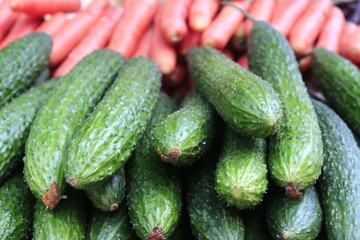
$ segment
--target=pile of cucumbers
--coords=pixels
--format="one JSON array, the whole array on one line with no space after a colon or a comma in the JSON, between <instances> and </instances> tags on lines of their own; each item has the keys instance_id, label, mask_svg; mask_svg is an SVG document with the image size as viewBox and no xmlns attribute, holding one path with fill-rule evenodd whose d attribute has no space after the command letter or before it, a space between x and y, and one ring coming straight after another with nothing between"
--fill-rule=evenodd
<instances>
[{"instance_id":1,"label":"pile of cucumbers","mask_svg":"<svg viewBox=\"0 0 360 240\"><path fill-rule=\"evenodd\" d=\"M186 54L188 69L196 85L179 103L160 91L161 74L155 63L148 58L138 57L127 60L118 53L107 49L98 50L88 55L65 76L35 84L47 69L52 42L49 36L42 33L33 33L13 42L0 53L0 239L151 239L155 240L188 239L210 240L275 239L308 239L353 240L360 239L360 152L355 136L360 133L360 73L356 66L340 56L319 47L312 52L312 72L327 100L328 105L311 98L306 89L293 52L285 38L266 22L255 21L248 42L249 71L241 67L218 51L207 47L192 48Z\"/></svg>"}]
</instances>

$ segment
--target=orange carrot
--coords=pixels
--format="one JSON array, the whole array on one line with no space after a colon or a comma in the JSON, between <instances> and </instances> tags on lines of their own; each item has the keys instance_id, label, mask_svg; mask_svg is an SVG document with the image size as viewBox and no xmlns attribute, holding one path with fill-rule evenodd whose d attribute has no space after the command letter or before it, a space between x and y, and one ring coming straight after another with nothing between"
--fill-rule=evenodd
<instances>
[{"instance_id":1,"label":"orange carrot","mask_svg":"<svg viewBox=\"0 0 360 240\"><path fill-rule=\"evenodd\" d=\"M313 45L325 23L326 20L330 12L332 5L331 0L318 0L311 2L305 11L300 17L292 29L289 36L289 42L296 54L300 56L306 53L307 50Z\"/></svg>"},{"instance_id":2,"label":"orange carrot","mask_svg":"<svg viewBox=\"0 0 360 240\"><path fill-rule=\"evenodd\" d=\"M124 15L117 26L113 34L108 47L122 54L128 58L132 56L135 51L137 47L141 37L149 27L154 17L157 8L159 3L158 0L139 0L131 2L133 4L127 4Z\"/></svg>"},{"instance_id":3,"label":"orange carrot","mask_svg":"<svg viewBox=\"0 0 360 240\"><path fill-rule=\"evenodd\" d=\"M250 9L249 13L255 18L253 19L270 22L269 21L273 13L275 5L275 0L255 0ZM253 23L250 19L246 19L246 36L249 36Z\"/></svg>"},{"instance_id":4,"label":"orange carrot","mask_svg":"<svg viewBox=\"0 0 360 240\"><path fill-rule=\"evenodd\" d=\"M245 30L246 24L245 26L245 21L242 21L240 25L238 27L234 35L231 40L231 47L236 51L244 51L246 48L246 41Z\"/></svg>"},{"instance_id":5,"label":"orange carrot","mask_svg":"<svg viewBox=\"0 0 360 240\"><path fill-rule=\"evenodd\" d=\"M0 4L0 41L1 41L18 17L18 13L13 12L9 6L8 1L9 0L3 0Z\"/></svg>"},{"instance_id":6,"label":"orange carrot","mask_svg":"<svg viewBox=\"0 0 360 240\"><path fill-rule=\"evenodd\" d=\"M81 41L70 53L67 57L57 69L52 77L58 77L66 75L81 59L90 53L96 50L103 48L107 43L114 28L116 24L120 19L124 11L123 7L115 7L107 10L105 13L89 32Z\"/></svg>"},{"instance_id":7,"label":"orange carrot","mask_svg":"<svg viewBox=\"0 0 360 240\"><path fill-rule=\"evenodd\" d=\"M219 0L194 0L190 7L189 16L189 25L192 30L199 32L203 32L210 24L212 20L219 8L220 4Z\"/></svg>"},{"instance_id":8,"label":"orange carrot","mask_svg":"<svg viewBox=\"0 0 360 240\"><path fill-rule=\"evenodd\" d=\"M348 56L346 56L346 50L348 46L348 41L349 37L352 33L356 31L357 27L357 25L353 22L346 22L345 26L344 27L342 35L341 33L340 51L342 55L346 58L348 58Z\"/></svg>"},{"instance_id":9,"label":"orange carrot","mask_svg":"<svg viewBox=\"0 0 360 240\"><path fill-rule=\"evenodd\" d=\"M145 33L142 37L138 46L133 56L134 57L138 56L149 57L149 56L151 45L152 34L153 30L151 26Z\"/></svg>"},{"instance_id":10,"label":"orange carrot","mask_svg":"<svg viewBox=\"0 0 360 240\"><path fill-rule=\"evenodd\" d=\"M310 57L312 56L307 56L299 60L299 68L301 72L305 72L310 69L311 65L312 58Z\"/></svg>"},{"instance_id":11,"label":"orange carrot","mask_svg":"<svg viewBox=\"0 0 360 240\"><path fill-rule=\"evenodd\" d=\"M226 45L232 36L240 25L242 20L244 19L244 15L238 10L231 6L224 6L214 20L210 25L203 33L201 39L201 44L205 46L210 46L219 49L223 49ZM234 5L235 4L246 11L250 6L250 1L245 0L243 1L233 1Z\"/></svg>"},{"instance_id":12,"label":"orange carrot","mask_svg":"<svg viewBox=\"0 0 360 240\"><path fill-rule=\"evenodd\" d=\"M172 43L180 42L187 34L188 30L186 22L189 10L192 0L167 0L164 5L164 9L160 17L161 18L160 23L160 30L166 40Z\"/></svg>"},{"instance_id":13,"label":"orange carrot","mask_svg":"<svg viewBox=\"0 0 360 240\"><path fill-rule=\"evenodd\" d=\"M339 53L340 51L340 45L341 37L345 23L345 18L344 14L341 9L335 6L333 6L329 16L325 25L320 34L320 36L316 46L318 47L322 47L326 49L335 53Z\"/></svg>"},{"instance_id":14,"label":"orange carrot","mask_svg":"<svg viewBox=\"0 0 360 240\"><path fill-rule=\"evenodd\" d=\"M352 61L357 64L359 64L360 62L360 28L358 25L357 28L354 32L350 34L347 43L348 44L347 47L343 50L345 50L345 56Z\"/></svg>"},{"instance_id":15,"label":"orange carrot","mask_svg":"<svg viewBox=\"0 0 360 240\"><path fill-rule=\"evenodd\" d=\"M191 48L197 46L201 45L200 44L201 33L190 30L188 34L186 36L181 42L179 48L180 55L181 54L185 54L186 51Z\"/></svg>"},{"instance_id":16,"label":"orange carrot","mask_svg":"<svg viewBox=\"0 0 360 240\"><path fill-rule=\"evenodd\" d=\"M222 52L222 53L230 59L233 60L235 59L234 55L231 50L227 49L223 49Z\"/></svg>"},{"instance_id":17,"label":"orange carrot","mask_svg":"<svg viewBox=\"0 0 360 240\"><path fill-rule=\"evenodd\" d=\"M245 54L241 56L237 61L237 63L241 66L246 69L249 69L248 60L247 55Z\"/></svg>"},{"instance_id":18,"label":"orange carrot","mask_svg":"<svg viewBox=\"0 0 360 240\"><path fill-rule=\"evenodd\" d=\"M79 0L10 0L10 5L13 10L33 15L42 16L46 14L50 14L58 12L74 12L80 9L81 5L81 1Z\"/></svg>"},{"instance_id":19,"label":"orange carrot","mask_svg":"<svg viewBox=\"0 0 360 240\"><path fill-rule=\"evenodd\" d=\"M108 8L110 3L109 0L92 0L88 6L83 10L86 11L89 13L99 17L102 15L106 8Z\"/></svg>"},{"instance_id":20,"label":"orange carrot","mask_svg":"<svg viewBox=\"0 0 360 240\"><path fill-rule=\"evenodd\" d=\"M60 28L65 22L67 20L65 14L61 12L58 12L51 16L51 18L43 22L36 30L36 32L44 32L52 36L56 33L55 32L59 30Z\"/></svg>"},{"instance_id":21,"label":"orange carrot","mask_svg":"<svg viewBox=\"0 0 360 240\"><path fill-rule=\"evenodd\" d=\"M187 75L187 71L185 61L180 61L176 66L173 72L167 75L165 75L164 83L168 86L171 87L176 87L180 85L184 82L185 82Z\"/></svg>"},{"instance_id":22,"label":"orange carrot","mask_svg":"<svg viewBox=\"0 0 360 240\"><path fill-rule=\"evenodd\" d=\"M283 0L281 1L277 0L278 2L275 7L273 15L270 22L277 31L281 33L286 37L287 37L290 32L290 31L298 19L305 10L309 5L310 4L310 0Z\"/></svg>"}]
</instances>

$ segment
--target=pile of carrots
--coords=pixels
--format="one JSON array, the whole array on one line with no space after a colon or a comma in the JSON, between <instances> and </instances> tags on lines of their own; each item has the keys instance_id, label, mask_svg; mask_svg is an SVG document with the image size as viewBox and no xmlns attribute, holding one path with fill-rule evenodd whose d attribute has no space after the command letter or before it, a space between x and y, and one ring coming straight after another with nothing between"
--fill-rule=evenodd
<instances>
[{"instance_id":1,"label":"pile of carrots","mask_svg":"<svg viewBox=\"0 0 360 240\"><path fill-rule=\"evenodd\" d=\"M92 51L106 47L119 52L128 58L135 56L145 56L154 60L164 75L164 90L173 94L174 97L185 94L194 85L187 75L185 63L182 56L190 47L201 45L210 46L218 49L241 65L247 68L246 45L246 39L250 32L252 24L250 20L245 19L244 15L234 8L229 6L222 6L219 0L124 0L122 4L114 5L110 4L109 0L93 0L87 7L81 7L81 0L3 0L0 4L0 50L16 39L32 32L45 32L53 37L53 47L50 60L54 77L64 76L78 62L86 55ZM351 22L346 22L343 12L329 0L235 0L234 3L251 14L256 19L266 21L271 24L288 39L299 61L300 70L305 71L310 67L311 57L303 57L318 45L336 53L340 53L355 63L360 65L360 27ZM74 12L69 18L69 12Z\"/></svg>"}]
</instances>

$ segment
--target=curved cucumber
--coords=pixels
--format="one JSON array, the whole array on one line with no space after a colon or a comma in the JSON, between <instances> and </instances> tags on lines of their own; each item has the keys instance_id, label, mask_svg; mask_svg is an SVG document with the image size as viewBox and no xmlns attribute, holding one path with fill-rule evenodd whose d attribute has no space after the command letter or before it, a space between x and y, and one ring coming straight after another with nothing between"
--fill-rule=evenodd
<instances>
[{"instance_id":1,"label":"curved cucumber","mask_svg":"<svg viewBox=\"0 0 360 240\"><path fill-rule=\"evenodd\" d=\"M138 57L129 60L121 70L115 81L106 93L102 100L86 120L81 128L74 137L73 143L70 148L66 164L66 170L65 175L67 182L74 187L82 189L88 188L101 181L109 177L115 172L123 166L130 156L135 146L136 142L140 139L148 121L151 116L151 111L154 107L161 83L161 75L155 63L148 58Z\"/></svg>"},{"instance_id":2,"label":"curved cucumber","mask_svg":"<svg viewBox=\"0 0 360 240\"><path fill-rule=\"evenodd\" d=\"M199 89L214 107L227 124L242 135L247 135L255 137L265 137L276 131L278 123L282 116L281 103L274 89L266 82L254 74L246 70L225 56L217 50L205 47L196 47L188 51L186 55L190 72L192 77Z\"/></svg>"},{"instance_id":3,"label":"curved cucumber","mask_svg":"<svg viewBox=\"0 0 360 240\"><path fill-rule=\"evenodd\" d=\"M73 68L71 72L64 77L54 90L51 97L38 114L31 128L25 150L26 152L25 167L24 169L26 180L35 196L40 199L43 197L44 204L53 209L56 206L65 187L63 172L64 158L73 133L82 125L82 121L100 99L105 89L111 82L124 61L124 58L119 54L110 50L103 49L92 53L87 56Z\"/></svg>"}]
</instances>

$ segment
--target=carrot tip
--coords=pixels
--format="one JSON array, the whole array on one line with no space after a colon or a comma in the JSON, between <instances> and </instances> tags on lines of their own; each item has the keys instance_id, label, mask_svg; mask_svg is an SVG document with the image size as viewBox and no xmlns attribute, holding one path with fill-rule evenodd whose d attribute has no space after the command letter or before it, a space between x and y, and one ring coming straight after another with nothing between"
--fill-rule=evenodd
<instances>
[{"instance_id":1,"label":"carrot tip","mask_svg":"<svg viewBox=\"0 0 360 240\"><path fill-rule=\"evenodd\" d=\"M178 36L170 36L169 38L170 42L175 42L173 43L179 42L183 39L182 38Z\"/></svg>"}]
</instances>

